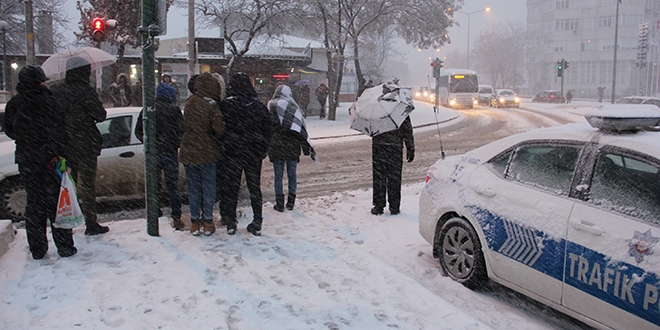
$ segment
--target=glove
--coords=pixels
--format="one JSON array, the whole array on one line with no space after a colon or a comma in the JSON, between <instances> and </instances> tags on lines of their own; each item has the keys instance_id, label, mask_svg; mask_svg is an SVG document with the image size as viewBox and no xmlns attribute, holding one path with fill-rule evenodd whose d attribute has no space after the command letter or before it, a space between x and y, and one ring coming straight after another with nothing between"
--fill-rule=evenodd
<instances>
[{"instance_id":1,"label":"glove","mask_svg":"<svg viewBox=\"0 0 660 330\"><path fill-rule=\"evenodd\" d=\"M412 162L414 159L414 150L407 150L406 158L407 162Z\"/></svg>"}]
</instances>

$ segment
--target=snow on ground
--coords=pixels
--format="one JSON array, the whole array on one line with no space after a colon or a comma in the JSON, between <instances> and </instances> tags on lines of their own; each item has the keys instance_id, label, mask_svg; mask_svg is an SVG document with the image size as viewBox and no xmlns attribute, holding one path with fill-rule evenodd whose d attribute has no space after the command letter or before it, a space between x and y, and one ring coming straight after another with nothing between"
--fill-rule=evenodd
<instances>
[{"instance_id":1,"label":"snow on ground","mask_svg":"<svg viewBox=\"0 0 660 330\"><path fill-rule=\"evenodd\" d=\"M72 258L59 258L52 242L47 258L32 261L23 228L19 230L7 253L0 257L0 329L66 329L76 327L84 329L193 329L450 329L547 329L551 326L511 305L499 302L489 296L471 291L443 276L430 248L417 232L418 196L423 186L422 182L402 188L402 214L371 216L371 190L344 192L322 197L298 200L295 211L275 212L270 203L265 203L263 236L255 237L244 230L252 216L250 208L245 209L236 236L228 236L221 227L212 237L192 237L190 233L173 231L164 217L160 221L160 237L148 236L144 219L108 222L111 232L101 236L85 237L83 227L74 230L74 239L79 252ZM321 137L351 135L355 138L364 138L348 128L348 104L339 108L336 122L307 118L308 128L316 144L325 142ZM431 123L436 119L431 107L422 104L411 114L414 126ZM456 111L442 110L437 116L441 122L458 116ZM555 104L546 111L558 111Z\"/></svg>"}]
</instances>

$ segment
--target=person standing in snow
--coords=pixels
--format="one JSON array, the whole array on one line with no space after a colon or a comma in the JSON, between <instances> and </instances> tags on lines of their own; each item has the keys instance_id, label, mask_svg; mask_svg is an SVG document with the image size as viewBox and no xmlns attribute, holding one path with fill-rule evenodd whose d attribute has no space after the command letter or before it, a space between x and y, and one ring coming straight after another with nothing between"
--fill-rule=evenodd
<instances>
[{"instance_id":1,"label":"person standing in snow","mask_svg":"<svg viewBox=\"0 0 660 330\"><path fill-rule=\"evenodd\" d=\"M325 109L326 101L328 94L328 89L324 82L321 82L315 91L315 95L321 107L320 118L320 119L324 119L326 115L325 114Z\"/></svg>"},{"instance_id":2,"label":"person standing in snow","mask_svg":"<svg viewBox=\"0 0 660 330\"><path fill-rule=\"evenodd\" d=\"M413 128L409 115L398 129L379 134L372 137L372 151L373 199L373 207L370 212L374 215L381 215L386 205L386 199L389 204L390 214L395 215L400 213L403 155L403 149L404 143L406 148L406 160L411 163L414 158L414 141ZM383 85L383 94L393 92L399 87L395 84L388 83Z\"/></svg>"},{"instance_id":3,"label":"person standing in snow","mask_svg":"<svg viewBox=\"0 0 660 330\"><path fill-rule=\"evenodd\" d=\"M210 73L206 72L199 75L194 82L194 94L186 101L184 115L184 131L181 142L179 158L185 169L191 220L192 225L190 231L192 235L197 236L202 233L207 236L215 233L215 225L213 221L213 207L216 197L216 163L219 155L215 137L225 134L225 126L220 106L221 91L219 82Z\"/></svg>"},{"instance_id":4,"label":"person standing in snow","mask_svg":"<svg viewBox=\"0 0 660 330\"><path fill-rule=\"evenodd\" d=\"M155 103L156 119L157 163L157 170L159 174L157 177L157 191L161 192L161 172L165 177L165 181L169 195L172 221L172 227L176 230L183 230L185 226L181 218L181 199L178 186L179 176L178 150L180 145L184 129L183 124L183 116L179 107L173 104L175 94L175 90L169 84L162 82L157 86ZM143 131L143 109L139 114L135 129L135 134L141 142L144 142Z\"/></svg>"},{"instance_id":5,"label":"person standing in snow","mask_svg":"<svg viewBox=\"0 0 660 330\"><path fill-rule=\"evenodd\" d=\"M116 80L110 87L110 96L114 107L127 107L130 105L131 97L131 88L128 76L124 73L122 73L117 76Z\"/></svg>"},{"instance_id":6,"label":"person standing in snow","mask_svg":"<svg viewBox=\"0 0 660 330\"><path fill-rule=\"evenodd\" d=\"M299 103L301 111L302 109L303 117L305 117L306 119L308 112L308 107L310 100L310 90L308 86L306 85L302 85L300 89L299 96Z\"/></svg>"},{"instance_id":7,"label":"person standing in snow","mask_svg":"<svg viewBox=\"0 0 660 330\"><path fill-rule=\"evenodd\" d=\"M262 224L263 220L262 213L261 170L263 160L267 155L268 148L273 131L278 123L273 120L266 106L260 101L248 75L240 72L233 75L228 82L227 97L223 102L221 107L224 113L227 131L223 139L226 163L227 197L222 199L225 204L227 217L227 233L231 235L235 234L237 226L236 212L242 172L245 174L253 212L253 220L247 227L248 231L256 236L261 235Z\"/></svg>"},{"instance_id":8,"label":"person standing in snow","mask_svg":"<svg viewBox=\"0 0 660 330\"><path fill-rule=\"evenodd\" d=\"M297 164L300 160L301 149L304 155L311 155L312 159L315 159L315 153L309 141L304 122L302 112L292 97L292 91L290 87L285 85L279 85L267 106L274 120L280 123L275 129L271 139L268 154L270 160L273 164L274 172L274 187L276 195L276 203L274 206L275 211L283 212L285 207L284 203L283 180L284 170L285 166L288 180L288 195L286 206L287 210L293 210L295 202L297 185L296 170Z\"/></svg>"},{"instance_id":9,"label":"person standing in snow","mask_svg":"<svg viewBox=\"0 0 660 330\"><path fill-rule=\"evenodd\" d=\"M67 69L64 83L57 84L51 88L60 106L66 114L65 128L71 145L67 162L72 169L72 176L77 183L78 195L85 220L86 229L85 235L96 235L108 232L110 228L97 224L96 193L96 187L97 157L101 154L102 144L102 137L96 125L106 119L107 113L102 104L95 89L90 85L91 65L85 60L79 57L73 57L66 61Z\"/></svg>"},{"instance_id":10,"label":"person standing in snow","mask_svg":"<svg viewBox=\"0 0 660 330\"><path fill-rule=\"evenodd\" d=\"M35 65L27 65L20 70L18 77L19 81L16 87L18 94L11 98L6 105L5 116L2 124L5 134L16 142L15 161L18 165L21 180L27 196L25 223L28 243L33 259L41 259L46 256L49 245L47 238L47 226L50 219L53 240L61 257L70 257L77 253L73 239L72 229L62 229L54 226L58 204L61 180L53 169L49 168L49 163L58 156L67 157L69 137L63 129L65 114L58 105L52 93L44 84L48 79L41 68Z\"/></svg>"}]
</instances>

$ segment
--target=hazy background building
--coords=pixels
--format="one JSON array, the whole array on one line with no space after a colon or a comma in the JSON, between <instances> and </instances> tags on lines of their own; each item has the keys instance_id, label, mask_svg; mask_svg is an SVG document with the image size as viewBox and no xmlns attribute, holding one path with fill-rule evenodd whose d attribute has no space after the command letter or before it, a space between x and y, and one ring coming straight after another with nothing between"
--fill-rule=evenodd
<instances>
[{"instance_id":1,"label":"hazy background building","mask_svg":"<svg viewBox=\"0 0 660 330\"><path fill-rule=\"evenodd\" d=\"M595 97L599 86L606 87L605 94L607 100L611 92L613 73L613 59L616 11L616 0L527 0L527 30L525 46L525 63L527 83L527 94L532 94L545 89L560 89L560 80L557 76L556 62L563 58L570 62L569 69L564 71L564 90L573 89L576 97ZM618 47L616 73L616 92L617 98L628 95L654 95L660 92L660 75L658 45L660 41L660 0L622 0L619 7ZM648 51L645 66L639 66L637 62L640 25L647 22L649 26Z\"/></svg>"}]
</instances>

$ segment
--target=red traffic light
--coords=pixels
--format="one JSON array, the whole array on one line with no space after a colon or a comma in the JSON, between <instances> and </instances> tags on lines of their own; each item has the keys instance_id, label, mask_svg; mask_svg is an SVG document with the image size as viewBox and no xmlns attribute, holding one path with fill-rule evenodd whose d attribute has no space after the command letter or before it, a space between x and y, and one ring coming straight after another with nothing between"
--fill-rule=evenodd
<instances>
[{"instance_id":1,"label":"red traffic light","mask_svg":"<svg viewBox=\"0 0 660 330\"><path fill-rule=\"evenodd\" d=\"M95 41L99 41L99 42L103 40L105 35L105 20L102 18L98 18L98 17L93 19L92 24L92 36Z\"/></svg>"}]
</instances>

